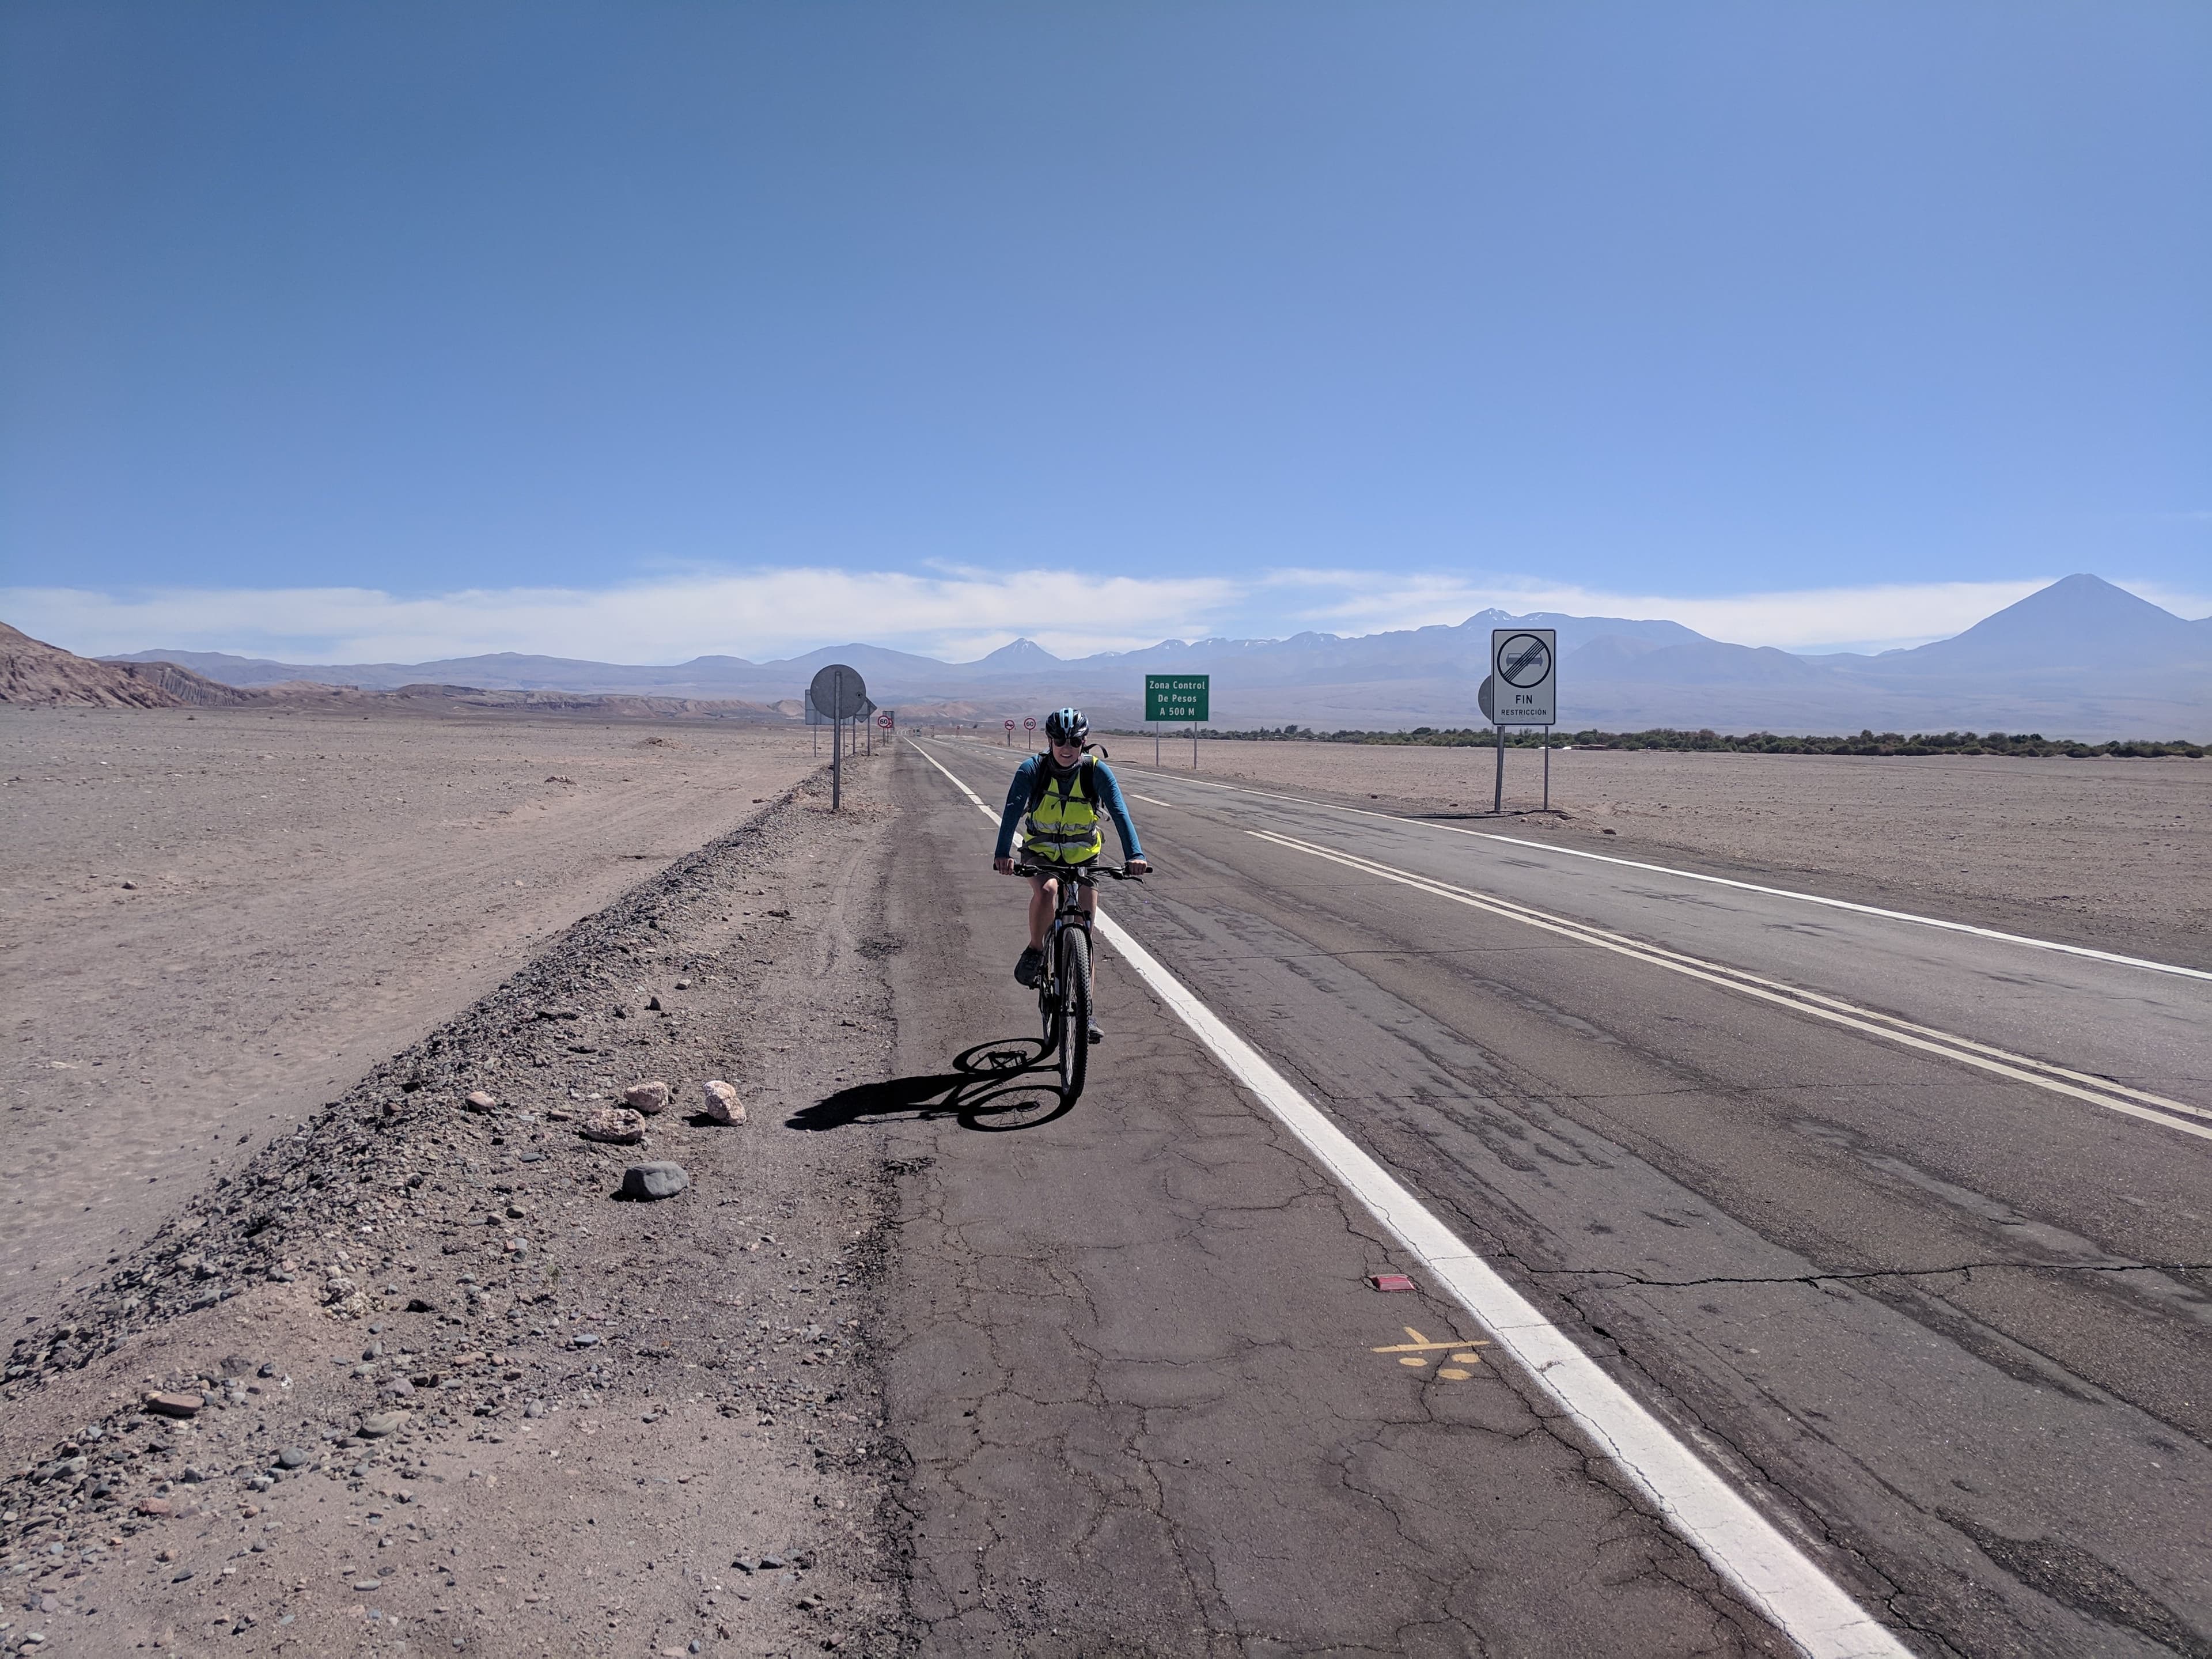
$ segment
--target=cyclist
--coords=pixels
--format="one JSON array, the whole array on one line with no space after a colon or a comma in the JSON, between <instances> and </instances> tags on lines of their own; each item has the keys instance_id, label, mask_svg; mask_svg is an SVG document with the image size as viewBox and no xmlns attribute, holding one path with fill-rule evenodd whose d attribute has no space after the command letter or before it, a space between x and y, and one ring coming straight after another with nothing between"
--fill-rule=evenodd
<instances>
[{"instance_id":1,"label":"cyclist","mask_svg":"<svg viewBox=\"0 0 2212 1659\"><path fill-rule=\"evenodd\" d=\"M1088 721L1079 710L1066 707L1049 715L1044 724L1049 748L1025 760L1014 776L1005 802L994 860L998 873L1013 873L1012 842L1018 823L1026 815L1024 852L1027 862L1042 869L1083 865L1097 860L1103 849L1099 809L1111 817L1121 841L1129 873L1141 875L1150 869L1117 782L1104 761L1088 753ZM1029 942L1018 961L1014 977L1024 987L1034 987L1042 968L1044 941L1057 904L1057 881L1042 873L1031 877L1032 893L1028 909ZM1080 897L1086 915L1095 912L1096 890L1085 888ZM1094 1021L1091 1036L1095 1042L1100 1032Z\"/></svg>"}]
</instances>

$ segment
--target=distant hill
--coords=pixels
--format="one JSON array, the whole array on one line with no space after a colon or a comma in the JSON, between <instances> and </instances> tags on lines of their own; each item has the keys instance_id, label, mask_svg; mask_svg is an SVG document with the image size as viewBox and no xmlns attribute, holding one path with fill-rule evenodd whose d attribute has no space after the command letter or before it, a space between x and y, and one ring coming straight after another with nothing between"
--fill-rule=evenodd
<instances>
[{"instance_id":1,"label":"distant hill","mask_svg":"<svg viewBox=\"0 0 2212 1659\"><path fill-rule=\"evenodd\" d=\"M1978 622L1960 635L1912 649L1887 653L1868 660L1869 668L1889 674L1921 676L2075 668L2099 673L2212 660L2212 618L2193 623L2094 575L2074 574Z\"/></svg>"},{"instance_id":2,"label":"distant hill","mask_svg":"<svg viewBox=\"0 0 2212 1659\"><path fill-rule=\"evenodd\" d=\"M303 678L303 670L266 659L248 658L225 653L174 650L155 650L100 658L100 661L113 664L168 663L212 679L237 687L250 687Z\"/></svg>"},{"instance_id":3,"label":"distant hill","mask_svg":"<svg viewBox=\"0 0 2212 1659\"><path fill-rule=\"evenodd\" d=\"M408 664L305 665L210 653L155 648L102 659L113 663L167 661L229 684L249 687L297 680L379 690L433 680L495 690L537 690L705 697L779 698L799 696L821 666L842 661L861 671L876 701L1003 696L1008 689L1043 684L1078 691L1140 689L1145 672L1222 672L1246 687L1295 685L1319 678L1337 684L1483 672L1492 626L1552 626L1559 629L1563 653L1584 641L1613 635L1653 642L1716 644L1677 623L1486 611L1458 624L1352 637L1310 632L1285 640L1166 641L1139 650L1063 660L1030 640L1018 640L974 662L953 663L856 642L823 647L798 657L760 662L727 655L703 656L671 665L631 665L510 653Z\"/></svg>"},{"instance_id":4,"label":"distant hill","mask_svg":"<svg viewBox=\"0 0 2212 1659\"><path fill-rule=\"evenodd\" d=\"M820 666L842 660L858 667L872 681L941 672L947 666L933 659L858 644L827 648L782 661L759 665L732 656L705 656L668 666L621 665L508 652L411 664L294 664L225 653L157 649L101 659L114 663L169 662L237 686L259 686L298 680L369 690L391 690L417 684L446 684L491 690L544 690L586 694L626 694L714 699L780 697L800 692Z\"/></svg>"},{"instance_id":5,"label":"distant hill","mask_svg":"<svg viewBox=\"0 0 2212 1659\"><path fill-rule=\"evenodd\" d=\"M281 707L342 701L351 704L457 712L494 711L580 714L621 719L684 717L757 724L784 724L793 713L753 702L611 694L589 695L540 690L483 689L457 683L424 683L414 677L393 686L368 689L341 687L283 671L286 665L209 653L181 653L213 665L246 663L263 678L252 686L225 684L162 656L90 660L0 624L0 703L161 708L258 706Z\"/></svg>"},{"instance_id":6,"label":"distant hill","mask_svg":"<svg viewBox=\"0 0 2212 1659\"><path fill-rule=\"evenodd\" d=\"M1822 733L1876 730L2038 731L2082 738L2212 738L2212 618L2188 622L2090 574L2057 581L1948 640L1891 653L1808 656L1714 641L1674 621L1484 611L1460 623L1352 636L1313 632L1279 640L1167 641L1141 649L1062 659L1027 638L972 662L954 663L854 642L763 663L720 654L665 666L628 665L509 653L412 665L300 665L205 653L146 650L111 663L167 662L240 687L299 680L375 689L430 681L504 690L779 702L799 697L817 669L839 660L860 669L879 706L986 722L1079 701L1100 724L1138 725L1146 673L1210 673L1216 725L1382 728L1472 723L1493 627L1553 627L1559 635L1562 714L1568 725L1632 730L1665 726Z\"/></svg>"},{"instance_id":7,"label":"distant hill","mask_svg":"<svg viewBox=\"0 0 2212 1659\"><path fill-rule=\"evenodd\" d=\"M254 700L250 694L167 662L117 663L82 658L0 623L0 703L155 708L234 705Z\"/></svg>"}]
</instances>

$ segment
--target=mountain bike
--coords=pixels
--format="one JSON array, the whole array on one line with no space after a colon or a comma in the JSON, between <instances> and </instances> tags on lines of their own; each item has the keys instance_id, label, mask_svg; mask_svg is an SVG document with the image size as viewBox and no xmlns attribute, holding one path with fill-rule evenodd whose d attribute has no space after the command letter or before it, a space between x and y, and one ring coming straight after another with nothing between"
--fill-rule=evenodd
<instances>
[{"instance_id":1,"label":"mountain bike","mask_svg":"<svg viewBox=\"0 0 2212 1659\"><path fill-rule=\"evenodd\" d=\"M1092 1008L1092 945L1089 917L1081 907L1081 890L1095 886L1101 874L1120 880L1141 880L1121 868L1099 865L1040 866L1017 862L1013 872L1021 877L1046 876L1058 882L1055 912L1046 938L1043 962L1036 985L1045 1048L1039 1059L1052 1055L1057 1061L1063 1109L1079 1097L1085 1080Z\"/></svg>"}]
</instances>

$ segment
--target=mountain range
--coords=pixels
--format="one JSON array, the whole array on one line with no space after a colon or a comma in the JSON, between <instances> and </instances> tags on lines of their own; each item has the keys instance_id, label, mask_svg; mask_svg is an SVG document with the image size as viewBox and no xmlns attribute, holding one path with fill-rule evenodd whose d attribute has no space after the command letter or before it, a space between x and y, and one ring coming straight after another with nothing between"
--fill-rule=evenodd
<instances>
[{"instance_id":1,"label":"mountain range","mask_svg":"<svg viewBox=\"0 0 2212 1659\"><path fill-rule=\"evenodd\" d=\"M104 661L172 664L239 688L301 681L374 690L430 682L479 688L774 702L799 696L818 667L841 660L860 670L878 704L920 718L997 720L1079 701L1100 725L1139 725L1146 673L1211 674L1214 726L1235 728L1293 723L1329 729L1480 725L1474 702L1494 627L1547 627L1559 631L1560 708L1565 727L1642 728L1662 726L1817 733L1876 730L2037 731L2077 738L2212 738L2212 617L2190 622L2092 574L2072 574L1948 639L1876 655L1803 655L1715 641L1674 621L1482 611L1459 623L1353 636L1309 632L1282 640L1170 641L1143 649L1063 659L1024 638L972 662L953 663L856 642L768 662L716 654L669 666L629 665L507 653L414 664L300 665L214 653L155 648Z\"/></svg>"}]
</instances>

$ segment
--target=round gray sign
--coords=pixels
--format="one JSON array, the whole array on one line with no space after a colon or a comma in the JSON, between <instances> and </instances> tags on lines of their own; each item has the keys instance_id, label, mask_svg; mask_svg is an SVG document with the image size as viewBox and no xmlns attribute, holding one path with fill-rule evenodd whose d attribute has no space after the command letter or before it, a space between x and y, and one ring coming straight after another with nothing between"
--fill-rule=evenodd
<instances>
[{"instance_id":1,"label":"round gray sign","mask_svg":"<svg viewBox=\"0 0 2212 1659\"><path fill-rule=\"evenodd\" d=\"M811 682L808 700L823 719L845 720L859 717L868 700L862 676L850 666L835 663L821 669Z\"/></svg>"}]
</instances>

